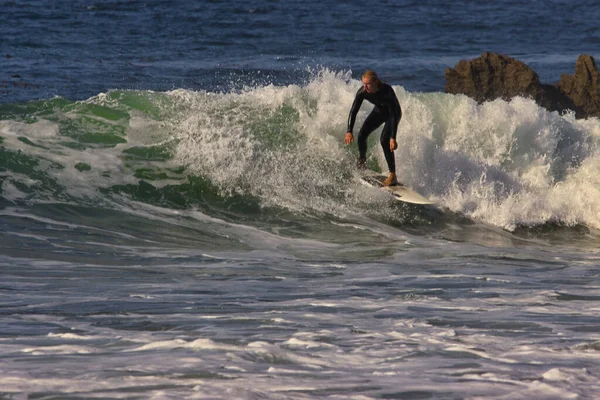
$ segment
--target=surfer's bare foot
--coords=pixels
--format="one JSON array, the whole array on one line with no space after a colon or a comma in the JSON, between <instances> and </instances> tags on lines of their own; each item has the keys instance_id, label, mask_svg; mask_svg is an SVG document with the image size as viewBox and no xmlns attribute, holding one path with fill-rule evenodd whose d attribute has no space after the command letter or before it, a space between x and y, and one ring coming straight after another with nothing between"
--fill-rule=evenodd
<instances>
[{"instance_id":1,"label":"surfer's bare foot","mask_svg":"<svg viewBox=\"0 0 600 400\"><path fill-rule=\"evenodd\" d=\"M396 174L392 172L391 171L385 181L382 182L382 186L394 186L398 185Z\"/></svg>"}]
</instances>

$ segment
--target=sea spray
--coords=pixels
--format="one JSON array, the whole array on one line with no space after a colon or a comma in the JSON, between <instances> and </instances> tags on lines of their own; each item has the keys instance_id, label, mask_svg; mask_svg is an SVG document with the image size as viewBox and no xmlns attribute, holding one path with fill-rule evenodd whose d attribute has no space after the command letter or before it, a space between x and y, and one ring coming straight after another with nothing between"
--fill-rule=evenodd
<instances>
[{"instance_id":1,"label":"sea spray","mask_svg":"<svg viewBox=\"0 0 600 400\"><path fill-rule=\"evenodd\" d=\"M7 200L25 199L29 201L51 200L110 204L118 195L169 208L189 208L205 202L200 194L208 190L219 204L227 204L226 198L237 196L261 207L276 207L307 215L324 213L343 218L348 212L375 216L396 223L405 220L405 213L386 194L361 186L355 168L356 146L342 144L349 107L360 84L346 72L318 71L306 85L265 85L224 93L178 89L169 92L111 91L78 103L59 98L28 103L0 106L0 134L2 138L2 196ZM582 225L600 229L599 158L597 154L600 126L598 119L576 120L572 115L546 111L528 99L497 100L479 104L464 96L439 93L413 93L394 86L404 112L398 135L400 147L396 153L399 179L437 202L439 208L506 229L547 224ZM385 163L378 141L379 130L372 134L368 144L371 165L385 171ZM365 102L358 116L357 127L364 121L372 106Z\"/></svg>"}]
</instances>

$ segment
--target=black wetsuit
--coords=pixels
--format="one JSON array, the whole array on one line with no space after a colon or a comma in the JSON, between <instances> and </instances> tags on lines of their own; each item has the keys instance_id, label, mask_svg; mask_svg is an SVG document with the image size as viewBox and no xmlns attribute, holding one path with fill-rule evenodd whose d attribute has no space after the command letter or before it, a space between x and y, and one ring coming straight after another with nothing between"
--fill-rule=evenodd
<instances>
[{"instance_id":1,"label":"black wetsuit","mask_svg":"<svg viewBox=\"0 0 600 400\"><path fill-rule=\"evenodd\" d=\"M359 132L357 140L360 159L364 161L366 159L367 143L367 138L376 128L385 123L380 137L380 141L385 157L390 172L395 172L395 160L393 152L390 148L390 139L396 139L397 129L402 116L401 107L393 89L390 85L380 82L379 87L376 93L367 93L363 86L357 92L348 117L348 132L352 132L357 114L364 99L374 104L374 108L365 121Z\"/></svg>"}]
</instances>

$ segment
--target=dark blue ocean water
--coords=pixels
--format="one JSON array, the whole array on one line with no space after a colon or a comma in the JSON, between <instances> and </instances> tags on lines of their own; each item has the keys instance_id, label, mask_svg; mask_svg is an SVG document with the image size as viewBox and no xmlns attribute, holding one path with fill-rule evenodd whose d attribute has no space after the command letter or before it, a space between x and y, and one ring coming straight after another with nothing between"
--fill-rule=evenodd
<instances>
[{"instance_id":1,"label":"dark blue ocean water","mask_svg":"<svg viewBox=\"0 0 600 400\"><path fill-rule=\"evenodd\" d=\"M52 97L58 95L72 99L83 99L110 89L134 89L169 90L177 88L223 90L261 83L286 84L307 81L313 69L351 70L355 77L368 67L376 69L391 84L402 85L410 91L443 92L445 68L454 66L460 59L472 59L487 51L505 54L529 63L546 83L557 82L561 73L572 73L577 56L583 53L600 56L600 32L595 22L600 18L600 10L595 1L509 1L487 2L465 1L383 1L372 4L356 1L153 1L5 1L0 4L0 101L4 103Z\"/></svg>"},{"instance_id":2,"label":"dark blue ocean water","mask_svg":"<svg viewBox=\"0 0 600 400\"><path fill-rule=\"evenodd\" d=\"M506 54L530 64L547 84L557 81L562 73L572 73L579 53L600 57L600 8L596 2L354 1L0 1L0 399L502 399L598 399L600 391L600 120L550 113L525 97L478 104L465 96L444 94L444 69L488 51ZM398 202L385 191L363 185L355 168L356 145L343 145L348 112L365 68L374 68L395 90L403 110L395 155L399 180L436 202L432 207ZM383 169L386 164L375 132L369 140L368 166ZM370 110L365 103L357 117L357 128Z\"/></svg>"}]
</instances>

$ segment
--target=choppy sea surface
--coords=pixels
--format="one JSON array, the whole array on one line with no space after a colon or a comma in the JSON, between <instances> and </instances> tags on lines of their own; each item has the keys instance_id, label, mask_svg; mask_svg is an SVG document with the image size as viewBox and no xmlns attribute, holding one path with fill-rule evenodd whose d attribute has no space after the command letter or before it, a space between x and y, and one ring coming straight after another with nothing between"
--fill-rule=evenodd
<instances>
[{"instance_id":1,"label":"choppy sea surface","mask_svg":"<svg viewBox=\"0 0 600 400\"><path fill-rule=\"evenodd\" d=\"M515 57L534 68L546 84L558 81L561 73L572 73L579 53L600 57L600 9L591 1L500 2L440 1L425 2L239 1L168 2L146 1L0 1L0 399L597 399L600 392L600 120L546 111L525 97L478 104L467 97L444 94L444 69L489 50ZM362 185L355 167L356 147L342 144L348 111L365 68L373 68L393 87L403 108L396 158L400 180L436 202L432 207L400 203L382 191ZM376 133L370 140L369 166L386 169ZM357 118L359 126L370 110L366 103Z\"/></svg>"}]
</instances>

